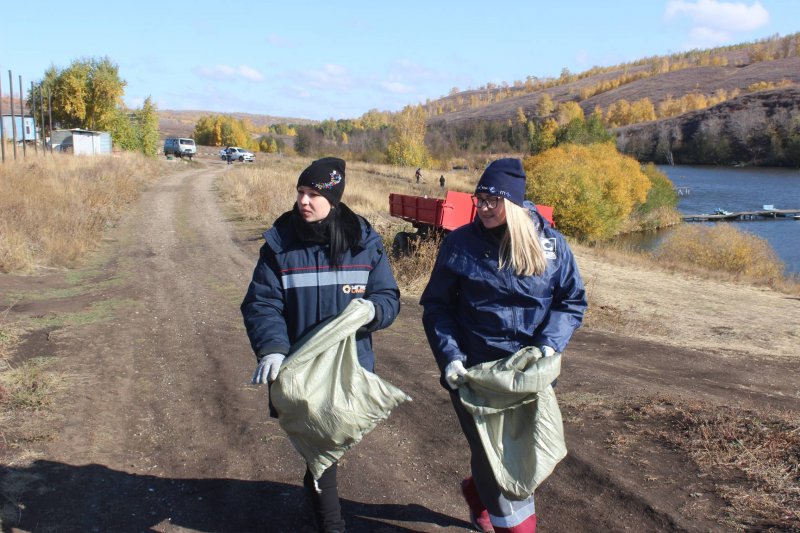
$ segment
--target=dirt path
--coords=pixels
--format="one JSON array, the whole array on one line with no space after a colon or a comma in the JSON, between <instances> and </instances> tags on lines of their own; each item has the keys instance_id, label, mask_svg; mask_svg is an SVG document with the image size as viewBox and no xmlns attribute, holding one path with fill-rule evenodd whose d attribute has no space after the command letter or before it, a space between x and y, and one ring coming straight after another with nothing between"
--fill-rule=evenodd
<instances>
[{"instance_id":1,"label":"dirt path","mask_svg":"<svg viewBox=\"0 0 800 533\"><path fill-rule=\"evenodd\" d=\"M3 531L309 532L301 485L303 464L275 422L266 416L264 390L248 384L254 362L237 310L256 258L258 242L237 242L234 225L219 210L213 186L214 177L230 168L216 162L201 162L184 170L167 172L108 239L109 259L92 281L115 279L81 298L18 303L12 312L28 315L85 307L93 301L106 301L114 310L112 319L89 325L52 329L30 335L15 356L53 355L71 387L57 411L53 440L42 447L42 456L29 464L1 468L6 490L14 481L24 488L13 502L16 516L4 515ZM424 338L417 301L406 297L398 322L376 336L377 372L410 394L415 401L404 405L344 457L339 476L344 512L352 532L468 531L468 517L456 487L468 469L465 445ZM614 417L585 417L574 402L564 408L570 454L537 494L540 532L724 530L708 517L708 509L721 503L712 496L697 499L694 494L711 492L681 455L645 442L620 454L608 452L608 431L624 422ZM798 394L791 362L763 360L766 378L751 376L751 363L743 358L700 353L658 343L581 330L568 353L557 393L573 398L626 397L643 393L698 396L716 404L797 408ZM26 282L7 279L7 286Z\"/></svg>"}]
</instances>

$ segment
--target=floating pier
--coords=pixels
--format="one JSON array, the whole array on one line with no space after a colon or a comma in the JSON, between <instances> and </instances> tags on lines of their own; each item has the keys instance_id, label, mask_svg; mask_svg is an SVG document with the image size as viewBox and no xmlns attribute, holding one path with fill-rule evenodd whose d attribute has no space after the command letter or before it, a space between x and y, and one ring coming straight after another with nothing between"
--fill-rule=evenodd
<instances>
[{"instance_id":1,"label":"floating pier","mask_svg":"<svg viewBox=\"0 0 800 533\"><path fill-rule=\"evenodd\" d=\"M771 209L767 210L757 210L737 212L733 212L725 214L694 214L682 215L682 220L688 222L717 221L738 221L755 220L793 218L796 219L800 218L800 209Z\"/></svg>"}]
</instances>

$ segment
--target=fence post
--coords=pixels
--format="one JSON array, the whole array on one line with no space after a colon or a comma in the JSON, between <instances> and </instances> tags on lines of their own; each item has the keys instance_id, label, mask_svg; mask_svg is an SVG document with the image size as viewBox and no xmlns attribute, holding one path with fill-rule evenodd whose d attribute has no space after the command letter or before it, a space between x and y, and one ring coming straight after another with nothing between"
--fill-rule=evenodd
<instances>
[{"instance_id":1,"label":"fence post","mask_svg":"<svg viewBox=\"0 0 800 533\"><path fill-rule=\"evenodd\" d=\"M0 150L3 164L5 161L5 136L2 115L3 117L2 94L2 79L0 76Z\"/></svg>"},{"instance_id":2,"label":"fence post","mask_svg":"<svg viewBox=\"0 0 800 533\"><path fill-rule=\"evenodd\" d=\"M12 140L14 159L15 160L17 159L16 140L16 125L14 111L13 81L12 71L10 70L8 71L9 79L10 103L11 112L12 132Z\"/></svg>"},{"instance_id":3,"label":"fence post","mask_svg":"<svg viewBox=\"0 0 800 533\"><path fill-rule=\"evenodd\" d=\"M33 137L35 153L38 155L37 137L36 120L36 102L34 90L34 84L31 80L31 88L30 93L32 105L31 113L33 122L33 127L34 139Z\"/></svg>"},{"instance_id":4,"label":"fence post","mask_svg":"<svg viewBox=\"0 0 800 533\"><path fill-rule=\"evenodd\" d=\"M23 92L22 79L21 75L18 75L19 83L20 114L21 121L23 157L26 157L26 147L25 118L25 110L23 100Z\"/></svg>"}]
</instances>

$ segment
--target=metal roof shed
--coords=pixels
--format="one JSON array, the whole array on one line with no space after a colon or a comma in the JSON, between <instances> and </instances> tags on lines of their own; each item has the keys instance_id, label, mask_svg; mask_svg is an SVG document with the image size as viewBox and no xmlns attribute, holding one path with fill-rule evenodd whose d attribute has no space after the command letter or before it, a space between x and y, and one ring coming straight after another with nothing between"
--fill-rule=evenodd
<instances>
[{"instance_id":1,"label":"metal roof shed","mask_svg":"<svg viewBox=\"0 0 800 533\"><path fill-rule=\"evenodd\" d=\"M110 133L79 129L73 129L69 130L54 130L52 137L55 148L59 139L58 147L63 151L69 151L76 155L93 155L106 154L110 155L112 152L112 142Z\"/></svg>"}]
</instances>

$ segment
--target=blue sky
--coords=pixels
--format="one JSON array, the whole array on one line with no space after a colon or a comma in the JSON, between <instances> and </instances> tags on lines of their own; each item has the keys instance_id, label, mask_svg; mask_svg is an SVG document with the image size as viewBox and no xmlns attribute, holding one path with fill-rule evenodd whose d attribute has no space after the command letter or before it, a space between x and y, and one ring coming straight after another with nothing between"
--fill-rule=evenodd
<instances>
[{"instance_id":1,"label":"blue sky","mask_svg":"<svg viewBox=\"0 0 800 533\"><path fill-rule=\"evenodd\" d=\"M753 41L776 34L785 35L800 31L800 0L608 0L512 1L434 0L313 2L309 1L255 2L188 0L116 2L88 0L73 2L44 0L18 10L12 20L4 16L0 38L0 72L4 96L8 94L8 70L12 70L15 89L22 74L24 87L40 79L48 66L67 67L75 59L107 56L119 66L121 77L126 81L125 102L135 108L149 95L161 109L190 109L223 112L243 112L309 119L354 118L373 108L390 111L446 95L454 86L463 89L535 77L557 77L565 67L572 72L691 49Z\"/></svg>"}]
</instances>

